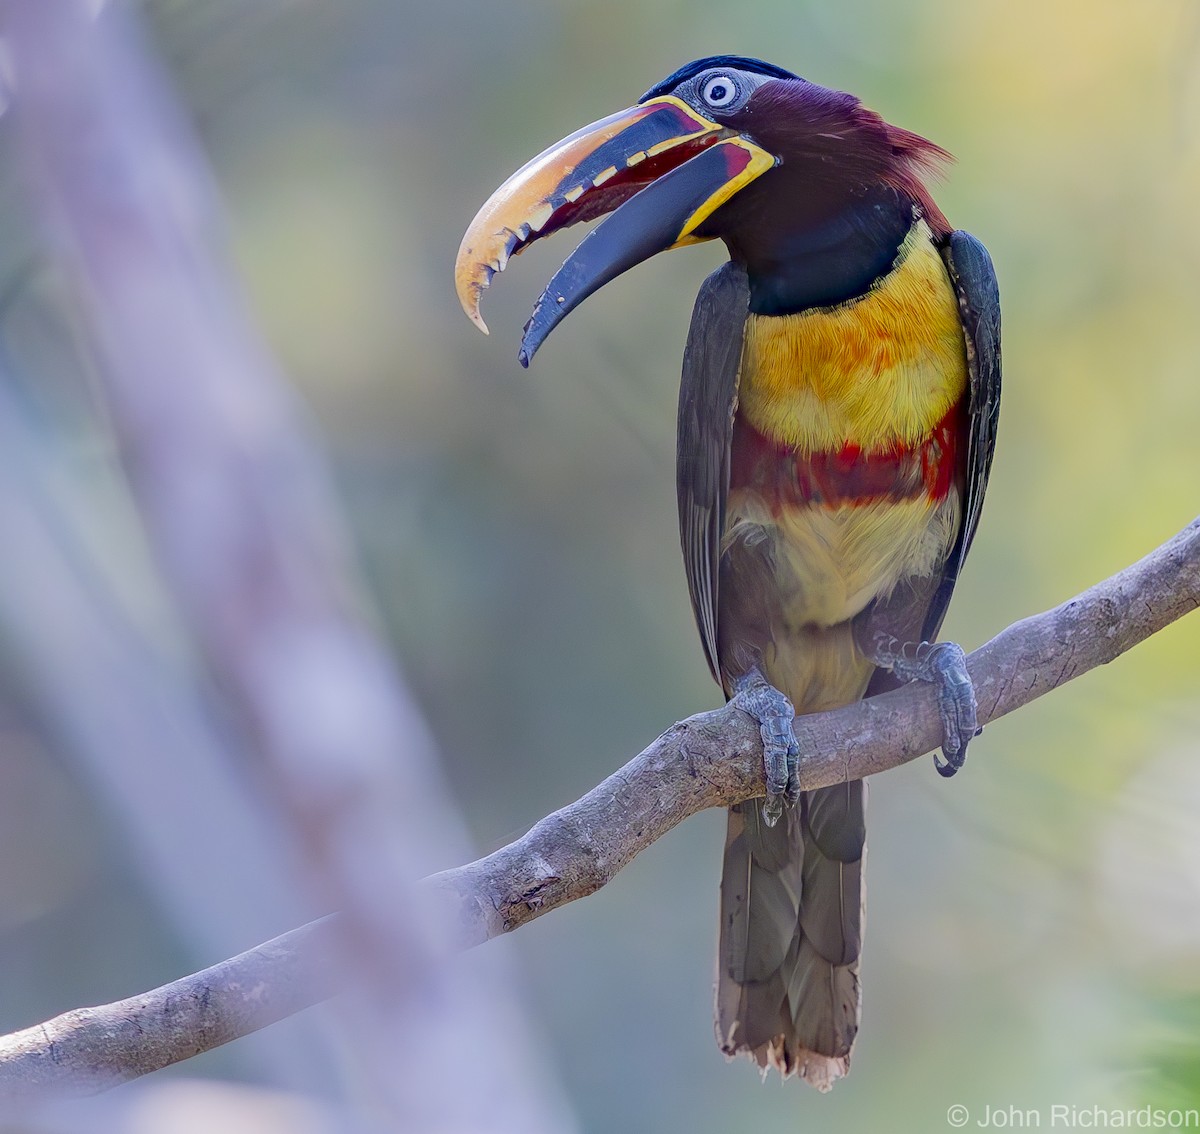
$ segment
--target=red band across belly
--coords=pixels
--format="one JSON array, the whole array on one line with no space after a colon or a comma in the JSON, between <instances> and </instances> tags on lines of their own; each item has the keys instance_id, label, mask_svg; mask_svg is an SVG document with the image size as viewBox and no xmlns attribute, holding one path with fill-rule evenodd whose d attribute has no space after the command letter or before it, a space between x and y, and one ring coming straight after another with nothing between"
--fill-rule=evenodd
<instances>
[{"instance_id":1,"label":"red band across belly","mask_svg":"<svg viewBox=\"0 0 1200 1134\"><path fill-rule=\"evenodd\" d=\"M866 454L855 444L847 444L839 450L800 455L791 447L768 439L739 416L735 422L731 453L730 488L757 492L772 507L801 504L835 505L865 503L883 498L899 500L924 496L935 503L947 497L958 469L963 420L963 400L958 401L925 439L913 447L898 445L889 450Z\"/></svg>"}]
</instances>

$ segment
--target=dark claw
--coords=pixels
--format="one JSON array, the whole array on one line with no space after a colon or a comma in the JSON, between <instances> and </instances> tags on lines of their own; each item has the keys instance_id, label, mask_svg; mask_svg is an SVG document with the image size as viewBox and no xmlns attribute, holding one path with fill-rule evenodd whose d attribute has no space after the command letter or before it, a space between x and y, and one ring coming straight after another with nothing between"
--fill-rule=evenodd
<instances>
[{"instance_id":1,"label":"dark claw","mask_svg":"<svg viewBox=\"0 0 1200 1134\"><path fill-rule=\"evenodd\" d=\"M800 799L801 791L798 771L799 755L799 747L794 735L794 730L789 726L789 731L792 736L788 752L788 777L785 794L789 803L794 804Z\"/></svg>"},{"instance_id":2,"label":"dark claw","mask_svg":"<svg viewBox=\"0 0 1200 1134\"><path fill-rule=\"evenodd\" d=\"M762 808L763 820L770 826L774 826L781 816L785 802L794 802L800 794L797 763L799 751L793 728L794 707L782 693L767 682L757 670L752 670L738 682L732 704L758 721L763 746L767 796Z\"/></svg>"},{"instance_id":3,"label":"dark claw","mask_svg":"<svg viewBox=\"0 0 1200 1134\"><path fill-rule=\"evenodd\" d=\"M946 760L939 759L938 753L934 752L934 765L938 774L946 778L954 776L960 769L965 761L965 751L952 755L946 754Z\"/></svg>"}]
</instances>

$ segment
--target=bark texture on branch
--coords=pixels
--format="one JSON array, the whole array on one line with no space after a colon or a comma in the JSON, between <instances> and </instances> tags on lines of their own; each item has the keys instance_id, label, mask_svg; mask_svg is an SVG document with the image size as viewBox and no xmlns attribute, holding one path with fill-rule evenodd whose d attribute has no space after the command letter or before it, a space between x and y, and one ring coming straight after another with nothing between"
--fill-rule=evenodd
<instances>
[{"instance_id":1,"label":"bark texture on branch","mask_svg":"<svg viewBox=\"0 0 1200 1134\"><path fill-rule=\"evenodd\" d=\"M681 721L580 800L541 820L525 836L478 861L431 878L457 906L461 940L470 946L512 930L555 907L598 890L634 857L687 816L713 806L728 806L766 791L758 726L741 711L728 706ZM1106 663L1200 605L1200 522L1199 518L1144 559L1055 608L1013 624L966 659L976 688L980 725L999 718L1089 670ZM932 686L910 685L841 709L797 718L794 729L801 749L800 786L809 790L886 771L934 750L940 744L941 728Z\"/></svg>"},{"instance_id":2,"label":"bark texture on branch","mask_svg":"<svg viewBox=\"0 0 1200 1134\"><path fill-rule=\"evenodd\" d=\"M192 1057L281 1020L333 994L338 969L333 929L335 918L327 916L209 968L143 994L98 1007L78 1008L44 1023L0 1038L0 1097L8 1104L29 1099L56 1098L93 1094Z\"/></svg>"},{"instance_id":3,"label":"bark texture on branch","mask_svg":"<svg viewBox=\"0 0 1200 1134\"><path fill-rule=\"evenodd\" d=\"M742 712L729 706L682 720L580 800L539 821L526 835L485 858L426 880L456 909L460 943L466 948L516 928L552 909L598 890L635 856L687 816L709 807L730 805L763 792L762 756L757 726ZM82 1094L168 1064L257 1029L336 990L326 985L297 984L284 994L296 972L314 972L312 952L323 942L328 919L295 931L197 975L106 1008L80 1010L0 1040L0 1096L36 1079ZM979 696L979 720L987 723L1112 659L1200 605L1200 518L1141 561L1057 607L1014 624L967 658ZM810 789L891 769L933 750L941 736L932 690L912 685L843 709L797 719L796 732L805 755L800 771L802 787ZM246 963L263 983L265 1002L251 1006L235 986ZM177 997L206 988L209 1012L190 1026ZM96 1025L103 1019L109 1038Z\"/></svg>"}]
</instances>

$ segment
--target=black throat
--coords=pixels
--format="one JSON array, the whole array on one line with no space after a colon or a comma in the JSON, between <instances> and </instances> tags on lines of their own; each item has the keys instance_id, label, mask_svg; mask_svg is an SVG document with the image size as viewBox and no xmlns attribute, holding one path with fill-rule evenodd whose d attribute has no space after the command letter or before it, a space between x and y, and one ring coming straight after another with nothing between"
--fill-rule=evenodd
<instances>
[{"instance_id":1,"label":"black throat","mask_svg":"<svg viewBox=\"0 0 1200 1134\"><path fill-rule=\"evenodd\" d=\"M762 315L783 315L819 307L829 307L860 297L891 269L916 217L912 201L882 185L822 209L791 212L775 193L769 205L762 201L750 226L739 225L735 231L753 233L748 239L726 236L731 255L746 265L750 287L750 311Z\"/></svg>"}]
</instances>

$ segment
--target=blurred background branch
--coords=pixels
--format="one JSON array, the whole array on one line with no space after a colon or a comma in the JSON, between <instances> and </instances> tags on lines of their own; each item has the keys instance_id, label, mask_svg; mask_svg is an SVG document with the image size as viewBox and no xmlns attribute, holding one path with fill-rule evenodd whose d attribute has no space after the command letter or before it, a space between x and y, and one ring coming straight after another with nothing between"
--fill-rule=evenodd
<instances>
[{"instance_id":1,"label":"blurred background branch","mask_svg":"<svg viewBox=\"0 0 1200 1134\"><path fill-rule=\"evenodd\" d=\"M358 1092L385 1129L480 1131L563 1129L570 1121L526 1082L537 1062L515 1000L501 982L449 968L446 927L413 882L430 861L462 854L467 842L441 782L427 729L366 617L324 463L302 413L249 320L223 256L216 195L203 160L125 4L54 3L10 6L6 24L19 126L36 205L51 237L91 348L131 489L161 572L221 696L231 731L247 736L261 792L275 801L314 902L341 911L322 944L346 984L344 1043L361 1079ZM463 1083L454 1067L466 1033L495 1053ZM501 1095L521 1102L514 1111L494 1105ZM313 995L300 988L285 994L295 1003Z\"/></svg>"}]
</instances>

